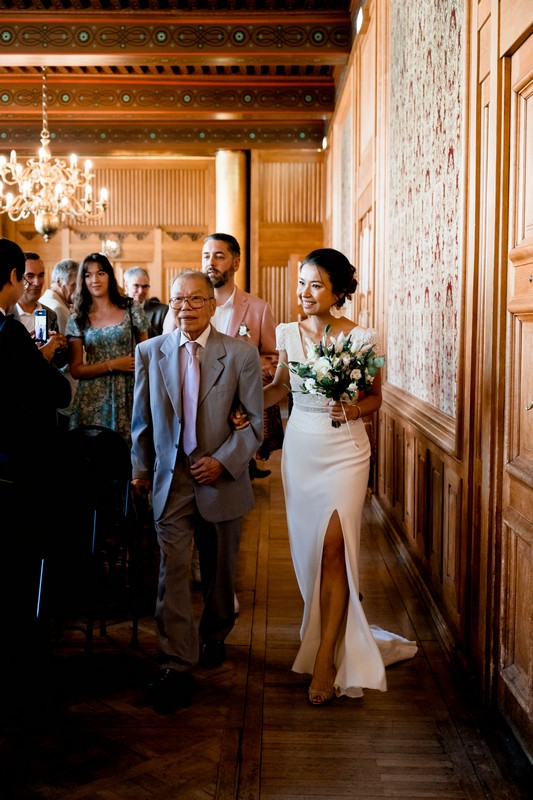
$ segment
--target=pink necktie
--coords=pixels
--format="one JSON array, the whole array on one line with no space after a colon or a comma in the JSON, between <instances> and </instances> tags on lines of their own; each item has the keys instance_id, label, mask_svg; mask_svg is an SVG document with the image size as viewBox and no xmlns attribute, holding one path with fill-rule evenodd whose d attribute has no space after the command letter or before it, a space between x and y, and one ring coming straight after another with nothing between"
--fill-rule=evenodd
<instances>
[{"instance_id":1,"label":"pink necktie","mask_svg":"<svg viewBox=\"0 0 533 800\"><path fill-rule=\"evenodd\" d=\"M183 377L183 391L182 395L183 415L183 449L188 456L195 448L197 443L196 436L196 422L198 399L200 380L200 368L196 353L198 347L198 343L189 341L185 345L188 354L188 358Z\"/></svg>"}]
</instances>

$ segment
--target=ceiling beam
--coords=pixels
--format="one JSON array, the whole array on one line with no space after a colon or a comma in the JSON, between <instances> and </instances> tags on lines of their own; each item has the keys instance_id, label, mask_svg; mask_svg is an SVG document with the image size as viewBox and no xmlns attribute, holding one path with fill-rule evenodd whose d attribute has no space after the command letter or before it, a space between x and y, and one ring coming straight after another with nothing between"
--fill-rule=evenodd
<instances>
[{"instance_id":1,"label":"ceiling beam","mask_svg":"<svg viewBox=\"0 0 533 800\"><path fill-rule=\"evenodd\" d=\"M145 157L194 153L213 154L220 149L320 149L325 132L324 123L316 122L250 121L239 123L223 121L214 124L211 119L203 125L195 121L188 124L170 122L149 124L131 124L122 120L113 124L93 125L65 120L59 128L50 128L52 152L55 157L66 156L74 150L81 157L99 157L118 156L127 154ZM2 122L0 124L0 155L8 156L11 148L24 155L35 155L39 147L40 126L26 126Z\"/></svg>"},{"instance_id":2,"label":"ceiling beam","mask_svg":"<svg viewBox=\"0 0 533 800\"><path fill-rule=\"evenodd\" d=\"M74 65L79 66L125 64L204 64L208 59L211 64L227 65L268 64L346 64L350 52L352 33L350 15L346 12L287 12L248 14L233 12L198 14L191 12L185 14L160 12L152 14L112 11L106 12L47 13L34 10L29 13L2 12L0 24L0 66Z\"/></svg>"}]
</instances>

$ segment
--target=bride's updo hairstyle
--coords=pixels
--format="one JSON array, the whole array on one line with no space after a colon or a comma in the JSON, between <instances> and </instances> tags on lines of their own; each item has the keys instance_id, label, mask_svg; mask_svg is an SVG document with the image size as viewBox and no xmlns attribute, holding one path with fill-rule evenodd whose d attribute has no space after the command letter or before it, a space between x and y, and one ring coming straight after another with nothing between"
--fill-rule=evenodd
<instances>
[{"instance_id":1,"label":"bride's updo hairstyle","mask_svg":"<svg viewBox=\"0 0 533 800\"><path fill-rule=\"evenodd\" d=\"M346 298L350 299L357 287L357 281L355 277L355 268L341 252L332 248L322 248L314 250L306 256L299 269L308 264L326 272L330 280L333 292L339 297L338 301L334 304L336 308L340 308L344 305Z\"/></svg>"}]
</instances>

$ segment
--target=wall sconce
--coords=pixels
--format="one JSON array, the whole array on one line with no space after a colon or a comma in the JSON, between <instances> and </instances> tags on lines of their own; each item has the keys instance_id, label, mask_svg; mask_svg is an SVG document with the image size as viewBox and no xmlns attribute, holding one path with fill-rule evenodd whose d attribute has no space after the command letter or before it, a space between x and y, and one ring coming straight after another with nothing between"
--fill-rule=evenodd
<instances>
[{"instance_id":1,"label":"wall sconce","mask_svg":"<svg viewBox=\"0 0 533 800\"><path fill-rule=\"evenodd\" d=\"M111 260L120 258L121 252L121 242L116 239L106 239L102 241L102 253Z\"/></svg>"}]
</instances>

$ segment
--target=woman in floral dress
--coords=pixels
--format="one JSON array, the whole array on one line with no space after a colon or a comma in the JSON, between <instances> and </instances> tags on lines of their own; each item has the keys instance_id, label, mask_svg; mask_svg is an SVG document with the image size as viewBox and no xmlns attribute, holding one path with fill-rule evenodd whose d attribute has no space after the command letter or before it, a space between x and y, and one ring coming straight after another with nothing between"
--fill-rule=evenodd
<instances>
[{"instance_id":1,"label":"woman in floral dress","mask_svg":"<svg viewBox=\"0 0 533 800\"><path fill-rule=\"evenodd\" d=\"M131 421L135 362L134 353L135 344L148 338L149 323L141 308L121 293L111 264L106 256L100 253L92 253L86 257L79 267L73 313L67 322L66 334L69 341L69 363L71 374L79 381L70 421L70 429L85 425L97 425L116 430L131 446Z\"/></svg>"}]
</instances>

